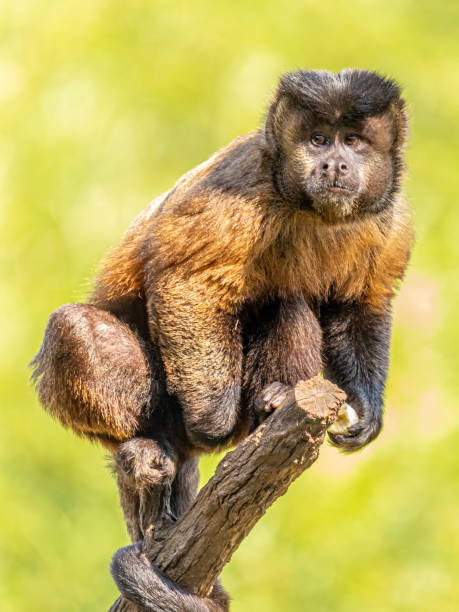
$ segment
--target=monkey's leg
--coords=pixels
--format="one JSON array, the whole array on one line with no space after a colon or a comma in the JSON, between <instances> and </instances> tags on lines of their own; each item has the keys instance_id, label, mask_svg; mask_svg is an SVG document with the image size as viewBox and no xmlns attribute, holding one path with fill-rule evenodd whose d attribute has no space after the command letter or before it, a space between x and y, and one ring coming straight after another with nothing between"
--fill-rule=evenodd
<instances>
[{"instance_id":1,"label":"monkey's leg","mask_svg":"<svg viewBox=\"0 0 459 612\"><path fill-rule=\"evenodd\" d=\"M242 348L239 319L235 314L225 311L209 290L197 286L191 281L178 282L171 278L170 285L163 286L154 295L155 300L149 304L153 324L152 337L158 336L162 359L166 371L168 391L178 399L181 406L186 433L192 445L206 450L229 443L238 424L242 357Z\"/></svg>"},{"instance_id":2,"label":"monkey's leg","mask_svg":"<svg viewBox=\"0 0 459 612\"><path fill-rule=\"evenodd\" d=\"M121 505L129 534L133 543L144 538L147 528L156 526L165 520L169 521L178 519L187 508L196 495L199 482L198 457L193 457L178 463L172 450L166 445L161 445L153 439L135 438L120 445L119 449L115 456L114 471L117 477ZM133 477L136 472L141 474L140 478Z\"/></svg>"},{"instance_id":3,"label":"monkey's leg","mask_svg":"<svg viewBox=\"0 0 459 612\"><path fill-rule=\"evenodd\" d=\"M259 415L254 415L254 426L267 414L278 406L282 399L286 385L293 386L300 380L307 380L321 371L321 330L316 317L303 298L293 298L289 300L281 299L273 300L263 307L256 315L251 317L244 327L244 350L243 399L248 408L255 406Z\"/></svg>"},{"instance_id":4,"label":"monkey's leg","mask_svg":"<svg viewBox=\"0 0 459 612\"><path fill-rule=\"evenodd\" d=\"M46 409L66 427L72 427L77 433L91 437L98 437L107 442L127 440L143 430L148 420L151 403L159 393L158 373L152 364L152 349L128 326L111 313L86 304L68 304L58 309L50 317L41 348L31 364L34 368L33 379L37 381L39 399Z\"/></svg>"},{"instance_id":5,"label":"monkey's leg","mask_svg":"<svg viewBox=\"0 0 459 612\"><path fill-rule=\"evenodd\" d=\"M173 512L170 505L171 487L176 475L177 459L174 451L169 444L148 438L136 437L120 444L114 458L115 462L114 469L117 476L120 501L130 537L133 542L143 539L147 528L151 525L155 525L167 518L172 518Z\"/></svg>"},{"instance_id":6,"label":"monkey's leg","mask_svg":"<svg viewBox=\"0 0 459 612\"><path fill-rule=\"evenodd\" d=\"M143 610L147 611L190 612L223 612L229 609L229 598L220 583L216 583L209 598L200 598L184 590L180 586L166 578L147 558L143 551L143 544L139 542L134 545L119 549L114 555L111 565L111 573L119 589L123 596L133 602ZM199 476L198 467L198 459L194 457L179 464L176 476L172 484L170 505L176 517L180 517L194 498L197 492Z\"/></svg>"},{"instance_id":7,"label":"monkey's leg","mask_svg":"<svg viewBox=\"0 0 459 612\"><path fill-rule=\"evenodd\" d=\"M160 440L132 437L149 430L151 403L157 405L160 398L160 389L153 363L152 348L129 327L112 314L95 306L82 304L69 304L58 309L50 318L41 349L32 363L40 400L44 406L66 426L72 427L78 434L98 439L114 453L121 504L131 538L136 541L143 537L144 524L149 523L157 505L161 505L163 488L169 486L175 474L175 456L170 446ZM154 488L156 497L146 496L145 490Z\"/></svg>"}]
</instances>

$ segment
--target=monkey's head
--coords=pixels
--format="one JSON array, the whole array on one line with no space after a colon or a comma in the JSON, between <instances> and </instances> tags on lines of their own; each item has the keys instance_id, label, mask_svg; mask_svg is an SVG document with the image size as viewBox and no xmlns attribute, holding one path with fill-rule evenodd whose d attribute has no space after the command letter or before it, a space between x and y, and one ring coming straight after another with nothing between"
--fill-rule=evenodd
<instances>
[{"instance_id":1,"label":"monkey's head","mask_svg":"<svg viewBox=\"0 0 459 612\"><path fill-rule=\"evenodd\" d=\"M389 207L398 189L403 166L402 153L407 131L407 120L399 88L394 81L384 78L373 72L347 68L336 75L326 71L297 71L283 75L267 116L265 130L266 139L273 161L274 182L283 199L293 206L312 211L326 222L345 222L370 214L376 214Z\"/></svg>"}]
</instances>

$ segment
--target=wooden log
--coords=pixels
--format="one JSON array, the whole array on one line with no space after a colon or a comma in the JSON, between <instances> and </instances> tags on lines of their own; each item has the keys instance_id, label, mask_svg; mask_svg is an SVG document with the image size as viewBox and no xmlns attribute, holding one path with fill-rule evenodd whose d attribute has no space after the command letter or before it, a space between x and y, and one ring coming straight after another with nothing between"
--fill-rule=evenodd
<instances>
[{"instance_id":1,"label":"wooden log","mask_svg":"<svg viewBox=\"0 0 459 612\"><path fill-rule=\"evenodd\" d=\"M179 520L148 533L144 541L144 549L147 556L162 573L185 589L201 597L208 596L221 571L241 542L272 503L287 491L290 484L316 460L327 430L336 418L338 410L347 398L340 389L328 380L318 376L307 381L301 381L289 393L279 408L258 428L222 459L217 468L215 474L201 490L192 504ZM137 609L121 598L110 609L118 612Z\"/></svg>"}]
</instances>

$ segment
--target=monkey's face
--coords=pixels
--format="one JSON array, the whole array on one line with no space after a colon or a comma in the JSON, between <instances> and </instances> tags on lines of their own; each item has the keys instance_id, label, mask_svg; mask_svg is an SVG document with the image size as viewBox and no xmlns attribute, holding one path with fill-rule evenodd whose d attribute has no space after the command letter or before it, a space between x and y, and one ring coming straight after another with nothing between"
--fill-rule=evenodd
<instances>
[{"instance_id":1,"label":"monkey's face","mask_svg":"<svg viewBox=\"0 0 459 612\"><path fill-rule=\"evenodd\" d=\"M328 223L351 221L363 215L379 213L391 204L398 187L402 166L401 151L406 134L406 119L403 100L396 84L372 72L357 70L344 70L337 75L324 71L300 71L283 75L266 120L265 135L274 161L273 170L275 183L284 200L292 206L312 211Z\"/></svg>"},{"instance_id":2,"label":"monkey's face","mask_svg":"<svg viewBox=\"0 0 459 612\"><path fill-rule=\"evenodd\" d=\"M393 168L391 153L393 141L393 133L389 116L371 117L362 122L346 125L338 122L334 124L322 122L317 123L306 120L299 114L286 123L282 149L284 153L283 166L283 177L284 185L290 193L290 201L297 207L313 210L325 220L330 222L350 220L365 213L375 213L383 209L386 204L386 197L392 188ZM293 129L293 123L297 124Z\"/></svg>"}]
</instances>

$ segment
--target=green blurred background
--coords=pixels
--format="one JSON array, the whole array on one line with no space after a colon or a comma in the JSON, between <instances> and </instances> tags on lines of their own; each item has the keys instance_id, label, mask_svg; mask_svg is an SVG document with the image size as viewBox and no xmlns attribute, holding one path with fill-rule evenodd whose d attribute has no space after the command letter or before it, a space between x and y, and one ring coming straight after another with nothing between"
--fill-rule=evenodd
<instances>
[{"instance_id":1,"label":"green blurred background","mask_svg":"<svg viewBox=\"0 0 459 612\"><path fill-rule=\"evenodd\" d=\"M334 71L350 66L375 69L399 79L410 105L412 136L407 154L410 170L404 187L415 209L417 245L407 278L397 302L385 428L377 442L356 456L344 456L326 445L319 459L268 512L233 557L222 578L234 599L233 610L296 611L455 611L459 609L459 421L454 404L459 393L457 354L459 343L459 258L457 186L459 127L459 10L457 2L423 0L322 2L218 1L181 2L77 0L0 2L0 149L1 281L0 544L0 606L3 611L98 611L107 609L117 593L107 568L112 553L128 541L103 451L61 429L41 410L29 385L26 365L39 345L48 314L62 303L84 299L99 258L116 243L134 215L185 171L240 134L260 125L270 92L281 72L293 68L326 68ZM202 462L203 480L213 471L215 456Z\"/></svg>"}]
</instances>

